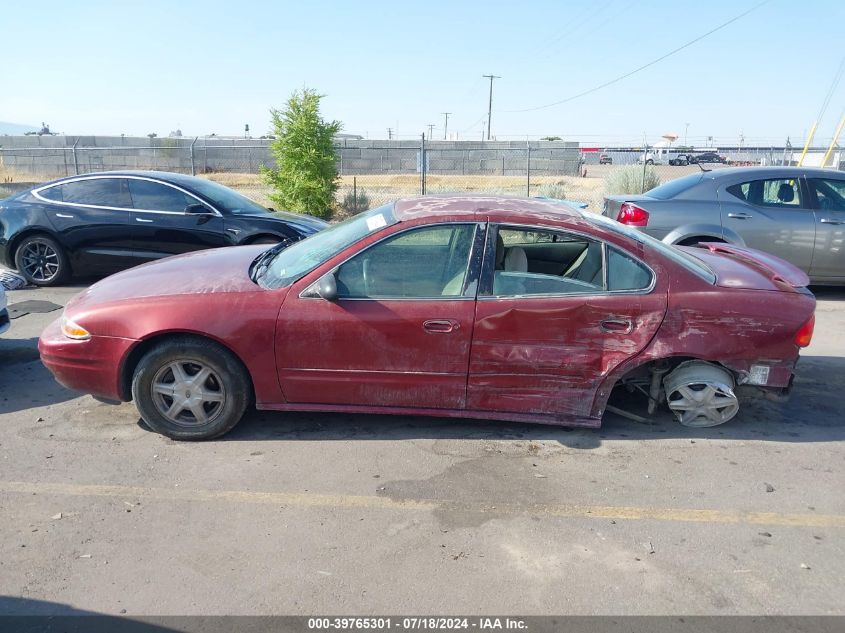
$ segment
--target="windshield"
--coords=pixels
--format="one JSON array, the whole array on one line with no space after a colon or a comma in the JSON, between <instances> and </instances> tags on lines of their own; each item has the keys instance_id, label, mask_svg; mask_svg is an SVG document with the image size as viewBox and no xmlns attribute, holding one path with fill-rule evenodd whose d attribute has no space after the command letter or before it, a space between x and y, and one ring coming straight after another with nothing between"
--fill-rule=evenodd
<instances>
[{"instance_id":1,"label":"windshield","mask_svg":"<svg viewBox=\"0 0 845 633\"><path fill-rule=\"evenodd\" d=\"M601 215L590 213L583 213L582 216L589 221L624 235L656 250L663 255L711 284L716 284L716 275L703 262L675 247L654 238L638 230Z\"/></svg>"},{"instance_id":2,"label":"windshield","mask_svg":"<svg viewBox=\"0 0 845 633\"><path fill-rule=\"evenodd\" d=\"M221 212L236 215L270 214L270 210L229 188L212 181L197 178L192 180L190 185L196 192L209 199Z\"/></svg>"},{"instance_id":3,"label":"windshield","mask_svg":"<svg viewBox=\"0 0 845 633\"><path fill-rule=\"evenodd\" d=\"M276 288L287 286L349 246L377 230L396 223L391 203L354 216L340 223L315 234L280 251L267 265L265 270L256 276L256 282L263 287Z\"/></svg>"}]
</instances>

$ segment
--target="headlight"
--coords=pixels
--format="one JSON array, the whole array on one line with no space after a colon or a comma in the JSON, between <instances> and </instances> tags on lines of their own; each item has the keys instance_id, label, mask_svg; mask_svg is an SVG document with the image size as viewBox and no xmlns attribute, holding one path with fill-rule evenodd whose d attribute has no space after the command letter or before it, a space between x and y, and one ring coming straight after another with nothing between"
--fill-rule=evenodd
<instances>
[{"instance_id":1,"label":"headlight","mask_svg":"<svg viewBox=\"0 0 845 633\"><path fill-rule=\"evenodd\" d=\"M62 333L67 337L76 340L86 340L91 338L91 334L84 328L70 319L63 317L61 325Z\"/></svg>"}]
</instances>

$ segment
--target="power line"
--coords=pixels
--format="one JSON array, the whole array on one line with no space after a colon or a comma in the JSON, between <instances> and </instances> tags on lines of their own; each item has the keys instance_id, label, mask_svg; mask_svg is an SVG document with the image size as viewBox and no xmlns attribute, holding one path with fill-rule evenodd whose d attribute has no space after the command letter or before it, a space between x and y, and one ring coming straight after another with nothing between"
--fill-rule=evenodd
<instances>
[{"instance_id":1,"label":"power line","mask_svg":"<svg viewBox=\"0 0 845 633\"><path fill-rule=\"evenodd\" d=\"M845 56L843 56L830 87L827 93L819 114L816 119L817 122L820 122L831 100L845 69Z\"/></svg>"},{"instance_id":2,"label":"power line","mask_svg":"<svg viewBox=\"0 0 845 633\"><path fill-rule=\"evenodd\" d=\"M617 83L643 70L652 66L685 49L742 18L771 1L772 0L763 0L749 9L690 41L651 61L625 74L587 90L562 100L539 106L514 110L504 110L501 112L514 113L519 113L540 110L566 103L595 92L613 84Z\"/></svg>"}]
</instances>

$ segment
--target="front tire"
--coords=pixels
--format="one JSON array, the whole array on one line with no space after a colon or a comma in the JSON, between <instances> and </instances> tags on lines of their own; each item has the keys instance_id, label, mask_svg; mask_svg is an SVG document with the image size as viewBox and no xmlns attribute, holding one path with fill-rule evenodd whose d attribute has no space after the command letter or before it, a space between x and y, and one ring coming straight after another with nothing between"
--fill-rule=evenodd
<instances>
[{"instance_id":1,"label":"front tire","mask_svg":"<svg viewBox=\"0 0 845 633\"><path fill-rule=\"evenodd\" d=\"M132 395L141 416L151 429L172 439L194 441L218 437L230 431L241 419L251 399L252 392L250 379L242 364L227 350L214 342L187 338L163 341L146 354L137 365L132 382Z\"/></svg>"},{"instance_id":2,"label":"front tire","mask_svg":"<svg viewBox=\"0 0 845 633\"><path fill-rule=\"evenodd\" d=\"M15 264L19 272L26 280L30 284L41 286L56 286L64 282L70 275L70 265L64 249L53 239L45 235L34 235L24 239L20 244L15 252Z\"/></svg>"}]
</instances>

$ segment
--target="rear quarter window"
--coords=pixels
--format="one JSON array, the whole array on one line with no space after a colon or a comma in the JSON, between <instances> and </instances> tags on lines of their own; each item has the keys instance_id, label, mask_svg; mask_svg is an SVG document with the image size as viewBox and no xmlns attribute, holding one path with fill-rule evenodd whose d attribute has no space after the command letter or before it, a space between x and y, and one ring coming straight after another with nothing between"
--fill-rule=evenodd
<instances>
[{"instance_id":1,"label":"rear quarter window","mask_svg":"<svg viewBox=\"0 0 845 633\"><path fill-rule=\"evenodd\" d=\"M680 194L695 186L702 180L703 174L693 174L667 182L646 192L647 196L657 199L664 200L676 197Z\"/></svg>"}]
</instances>

